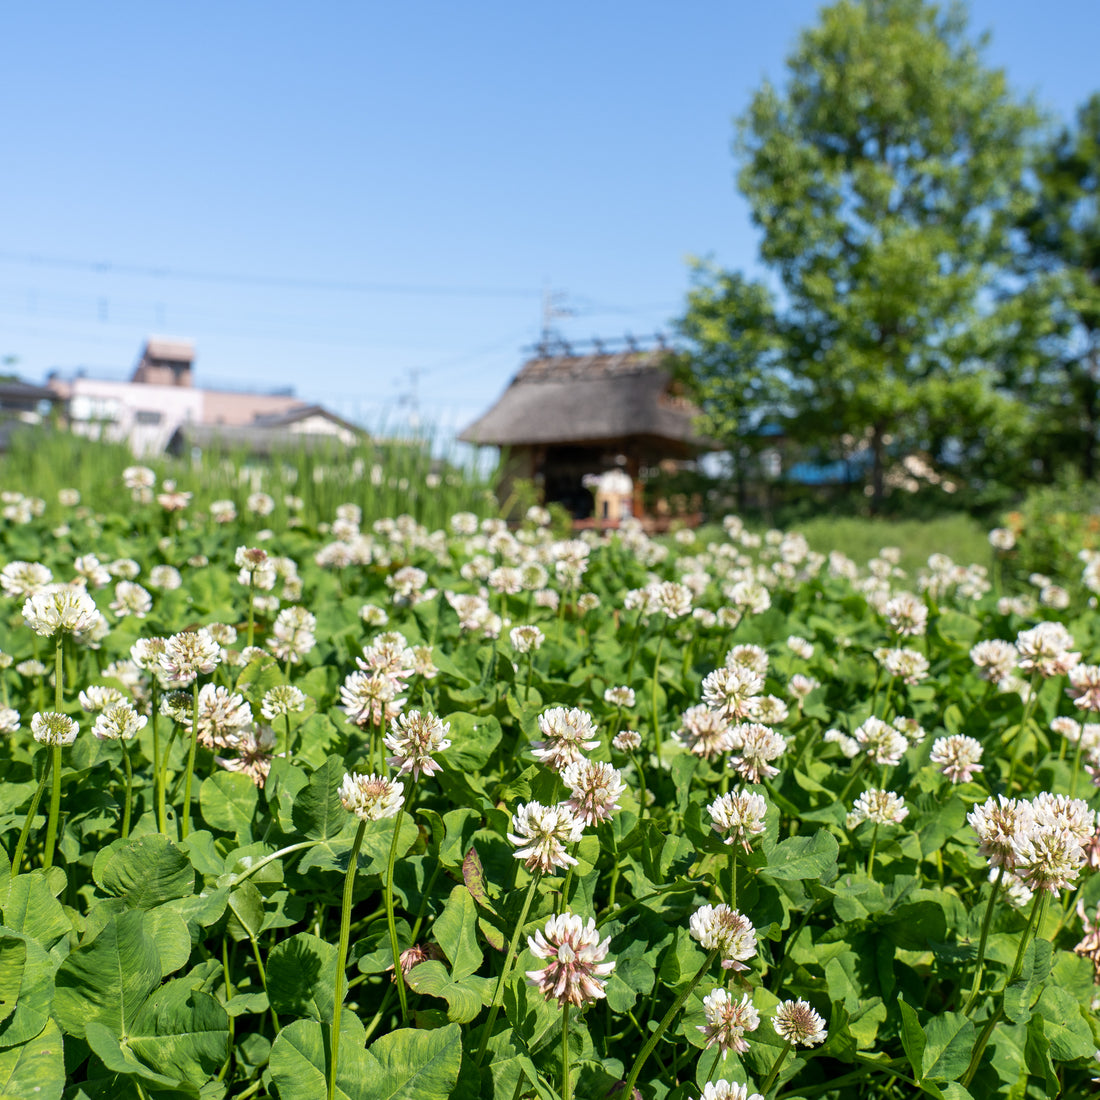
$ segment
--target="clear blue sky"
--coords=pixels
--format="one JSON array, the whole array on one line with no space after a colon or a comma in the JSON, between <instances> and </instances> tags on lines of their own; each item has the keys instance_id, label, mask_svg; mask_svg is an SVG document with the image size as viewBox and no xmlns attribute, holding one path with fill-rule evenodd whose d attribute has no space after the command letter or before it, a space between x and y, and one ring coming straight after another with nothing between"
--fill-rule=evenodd
<instances>
[{"instance_id":1,"label":"clear blue sky","mask_svg":"<svg viewBox=\"0 0 1100 1100\"><path fill-rule=\"evenodd\" d=\"M804 0L725 0L522 3L254 2L247 0L8 4L0 15L3 108L0 112L0 355L17 355L22 376L39 381L50 368L119 377L130 369L147 334L193 338L202 385L285 386L371 425L404 420L414 370L422 416L445 432L462 426L493 403L521 362L521 348L538 337L543 286L564 292L575 314L557 323L567 338L651 333L680 312L688 284L686 256L711 255L725 266L753 269L757 239L733 183L732 122L765 76L782 83L785 57L820 5ZM986 61L1006 69L1013 88L1064 120L1099 84L1100 10L1097 0L973 0L970 24L993 33Z\"/></svg>"}]
</instances>

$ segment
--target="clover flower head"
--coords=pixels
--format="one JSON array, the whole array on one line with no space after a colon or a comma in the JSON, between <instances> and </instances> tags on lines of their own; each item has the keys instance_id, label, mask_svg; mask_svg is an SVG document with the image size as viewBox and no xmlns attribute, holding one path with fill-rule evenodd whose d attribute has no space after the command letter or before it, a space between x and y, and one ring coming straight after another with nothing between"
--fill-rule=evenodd
<instances>
[{"instance_id":1,"label":"clover flower head","mask_svg":"<svg viewBox=\"0 0 1100 1100\"><path fill-rule=\"evenodd\" d=\"M617 734L612 741L612 746L619 751L630 753L640 747L642 741L641 736L637 731L629 730L624 730Z\"/></svg>"},{"instance_id":2,"label":"clover flower head","mask_svg":"<svg viewBox=\"0 0 1100 1100\"><path fill-rule=\"evenodd\" d=\"M980 762L983 752L982 745L973 738L961 735L954 735L938 739L933 743L930 760L953 783L968 782L974 774L984 770Z\"/></svg>"},{"instance_id":3,"label":"clover flower head","mask_svg":"<svg viewBox=\"0 0 1100 1100\"><path fill-rule=\"evenodd\" d=\"M529 625L521 625L512 629L509 634L510 641L516 652L525 654L536 651L541 647L545 639L545 635L537 626Z\"/></svg>"},{"instance_id":4,"label":"clover flower head","mask_svg":"<svg viewBox=\"0 0 1100 1100\"><path fill-rule=\"evenodd\" d=\"M1070 652L1075 640L1062 623L1051 621L1042 621L1033 628L1019 632L1017 637L1018 667L1024 671L1037 673L1044 678L1067 674L1079 661L1080 652Z\"/></svg>"},{"instance_id":5,"label":"clover flower head","mask_svg":"<svg viewBox=\"0 0 1100 1100\"><path fill-rule=\"evenodd\" d=\"M398 716L395 726L384 739L384 744L394 755L386 760L389 765L398 769L401 774L412 773L414 781L422 773L429 776L441 770L441 765L434 760L434 755L449 748L452 743L446 736L451 726L427 711L413 710Z\"/></svg>"},{"instance_id":6,"label":"clover flower head","mask_svg":"<svg viewBox=\"0 0 1100 1100\"><path fill-rule=\"evenodd\" d=\"M194 631L186 631L175 634L168 638L163 652L159 654L159 661L162 669L173 683L186 685L192 683L199 675L212 673L219 662L221 651L218 644L205 628Z\"/></svg>"},{"instance_id":7,"label":"clover flower head","mask_svg":"<svg viewBox=\"0 0 1100 1100\"><path fill-rule=\"evenodd\" d=\"M750 722L737 725L732 732L736 753L730 760L730 767L737 771L747 783L759 783L762 778L771 778L779 773L779 769L771 765L771 761L783 755L787 748L787 740L769 727L759 723Z\"/></svg>"},{"instance_id":8,"label":"clover flower head","mask_svg":"<svg viewBox=\"0 0 1100 1100\"><path fill-rule=\"evenodd\" d=\"M567 911L548 920L545 926L528 939L528 946L532 954L548 963L543 968L525 972L528 982L539 989L547 1000L556 999L560 1005L584 1006L604 997L605 980L614 970L615 962L605 962L610 942L610 936L601 941L593 918L585 923L582 918Z\"/></svg>"},{"instance_id":9,"label":"clover flower head","mask_svg":"<svg viewBox=\"0 0 1100 1100\"><path fill-rule=\"evenodd\" d=\"M626 709L631 709L635 706L636 698L634 689L628 686L614 686L606 689L604 693L604 700L611 705Z\"/></svg>"},{"instance_id":10,"label":"clover flower head","mask_svg":"<svg viewBox=\"0 0 1100 1100\"><path fill-rule=\"evenodd\" d=\"M339 793L344 808L365 822L395 817L404 802L403 783L374 774L364 775L352 772L345 774Z\"/></svg>"},{"instance_id":11,"label":"clover flower head","mask_svg":"<svg viewBox=\"0 0 1100 1100\"><path fill-rule=\"evenodd\" d=\"M515 858L522 859L528 870L548 873L554 869L574 865L578 862L566 849L566 845L578 842L583 835L584 823L566 803L548 807L534 801L518 806L512 817L512 833L507 834L509 841L516 846Z\"/></svg>"},{"instance_id":12,"label":"clover flower head","mask_svg":"<svg viewBox=\"0 0 1100 1100\"><path fill-rule=\"evenodd\" d=\"M69 716L56 712L37 712L32 716L31 727L33 738L39 743L54 746L70 746L75 740L80 727Z\"/></svg>"},{"instance_id":13,"label":"clover flower head","mask_svg":"<svg viewBox=\"0 0 1100 1100\"><path fill-rule=\"evenodd\" d=\"M1012 839L1014 863L1013 869L1022 882L1033 891L1045 889L1054 894L1075 881L1086 862L1085 853L1079 840L1069 829L1049 824L1035 824L1026 832Z\"/></svg>"},{"instance_id":14,"label":"clover flower head","mask_svg":"<svg viewBox=\"0 0 1100 1100\"><path fill-rule=\"evenodd\" d=\"M978 642L970 651L970 659L976 667L981 678L998 684L1011 675L1015 669L1018 654L1016 648L1009 642L997 639Z\"/></svg>"},{"instance_id":15,"label":"clover flower head","mask_svg":"<svg viewBox=\"0 0 1100 1100\"><path fill-rule=\"evenodd\" d=\"M723 663L727 668L742 667L747 668L761 677L766 677L769 665L769 657L765 649L755 644L740 644L731 648L725 656Z\"/></svg>"},{"instance_id":16,"label":"clover flower head","mask_svg":"<svg viewBox=\"0 0 1100 1100\"><path fill-rule=\"evenodd\" d=\"M889 675L900 678L906 685L913 686L927 678L929 671L929 660L920 652L909 648L898 647L896 648L881 648L875 651L874 656Z\"/></svg>"},{"instance_id":17,"label":"clover flower head","mask_svg":"<svg viewBox=\"0 0 1100 1100\"><path fill-rule=\"evenodd\" d=\"M706 1082L700 1100L764 1100L763 1096L758 1093L749 1094L746 1085L724 1081Z\"/></svg>"},{"instance_id":18,"label":"clover flower head","mask_svg":"<svg viewBox=\"0 0 1100 1100\"><path fill-rule=\"evenodd\" d=\"M13 708L0 706L0 733L13 733L17 731L21 728L21 722L19 712Z\"/></svg>"},{"instance_id":19,"label":"clover flower head","mask_svg":"<svg viewBox=\"0 0 1100 1100\"><path fill-rule=\"evenodd\" d=\"M788 682L788 690L795 699L799 705L820 685L820 681L812 677L801 674L794 674Z\"/></svg>"},{"instance_id":20,"label":"clover flower head","mask_svg":"<svg viewBox=\"0 0 1100 1100\"><path fill-rule=\"evenodd\" d=\"M296 686L287 684L273 686L265 693L261 705L261 716L270 723L279 717L304 710L307 696Z\"/></svg>"},{"instance_id":21,"label":"clover flower head","mask_svg":"<svg viewBox=\"0 0 1100 1100\"><path fill-rule=\"evenodd\" d=\"M810 1047L824 1042L827 1036L824 1020L805 1000L785 1000L777 1008L772 1019L773 1028L779 1036L795 1046L800 1045Z\"/></svg>"},{"instance_id":22,"label":"clover flower head","mask_svg":"<svg viewBox=\"0 0 1100 1100\"><path fill-rule=\"evenodd\" d=\"M750 838L762 833L766 830L765 819L768 804L762 795L743 790L736 790L719 797L707 807L714 829L725 836L724 844L731 845L739 842L747 852L751 847Z\"/></svg>"},{"instance_id":23,"label":"clover flower head","mask_svg":"<svg viewBox=\"0 0 1100 1100\"><path fill-rule=\"evenodd\" d=\"M147 717L138 713L128 701L122 701L107 706L97 717L93 725L92 732L96 739L128 741L133 739L141 729L145 727L148 721Z\"/></svg>"},{"instance_id":24,"label":"clover flower head","mask_svg":"<svg viewBox=\"0 0 1100 1100\"><path fill-rule=\"evenodd\" d=\"M1100 665L1077 665L1069 670L1070 687L1066 691L1078 709L1090 711L1100 711Z\"/></svg>"},{"instance_id":25,"label":"clover flower head","mask_svg":"<svg viewBox=\"0 0 1100 1100\"><path fill-rule=\"evenodd\" d=\"M751 712L752 702L764 689L764 677L753 669L741 664L736 664L731 667L722 667L711 672L703 679L702 690L703 701L712 709L722 712L727 719L736 720L747 718Z\"/></svg>"},{"instance_id":26,"label":"clover flower head","mask_svg":"<svg viewBox=\"0 0 1100 1100\"><path fill-rule=\"evenodd\" d=\"M814 646L806 639L797 635L792 635L787 638L786 644L793 654L803 660L809 660L813 657L814 651Z\"/></svg>"},{"instance_id":27,"label":"clover flower head","mask_svg":"<svg viewBox=\"0 0 1100 1100\"><path fill-rule=\"evenodd\" d=\"M361 726L371 722L378 724L384 719L393 720L399 713L406 699L397 697L397 688L392 678L384 674L372 671L356 671L349 674L340 688L342 707L349 720Z\"/></svg>"},{"instance_id":28,"label":"clover flower head","mask_svg":"<svg viewBox=\"0 0 1100 1100\"><path fill-rule=\"evenodd\" d=\"M124 702L125 696L117 688L101 685L93 685L80 691L78 697L81 707L85 710L91 712L99 712L117 703Z\"/></svg>"},{"instance_id":29,"label":"clover flower head","mask_svg":"<svg viewBox=\"0 0 1100 1100\"><path fill-rule=\"evenodd\" d=\"M902 733L875 716L870 716L856 729L854 736L872 762L881 766L896 766L909 746L909 741Z\"/></svg>"},{"instance_id":30,"label":"clover flower head","mask_svg":"<svg viewBox=\"0 0 1100 1100\"><path fill-rule=\"evenodd\" d=\"M303 657L313 649L316 643L315 632L317 621L315 616L308 610L299 606L286 607L279 612L266 643L278 660L299 663Z\"/></svg>"},{"instance_id":31,"label":"clover flower head","mask_svg":"<svg viewBox=\"0 0 1100 1100\"><path fill-rule=\"evenodd\" d=\"M6 596L16 598L21 597L26 598L41 590L51 583L53 578L52 572L43 564L16 560L8 563L0 570L0 586Z\"/></svg>"},{"instance_id":32,"label":"clover flower head","mask_svg":"<svg viewBox=\"0 0 1100 1100\"><path fill-rule=\"evenodd\" d=\"M928 615L928 607L920 598L911 593L903 592L893 597L884 604L883 612L892 631L902 637L919 636L925 633Z\"/></svg>"},{"instance_id":33,"label":"clover flower head","mask_svg":"<svg viewBox=\"0 0 1100 1100\"><path fill-rule=\"evenodd\" d=\"M43 636L50 636L60 633L74 634L91 629L96 623L98 611L94 600L81 585L49 584L27 597L22 610L24 621L36 633Z\"/></svg>"},{"instance_id":34,"label":"clover flower head","mask_svg":"<svg viewBox=\"0 0 1100 1100\"><path fill-rule=\"evenodd\" d=\"M1032 806L1026 802L999 795L976 807L967 815L967 821L979 836L979 853L987 858L992 867L1004 866L1007 871L1015 870L1015 855L1014 840L1023 836L1030 830L1034 822Z\"/></svg>"},{"instance_id":35,"label":"clover flower head","mask_svg":"<svg viewBox=\"0 0 1100 1100\"><path fill-rule=\"evenodd\" d=\"M846 827L852 829L865 821L870 821L877 825L901 823L910 811L901 797L892 792L873 788L864 792L857 798L852 810L846 817Z\"/></svg>"},{"instance_id":36,"label":"clover flower head","mask_svg":"<svg viewBox=\"0 0 1100 1100\"><path fill-rule=\"evenodd\" d=\"M722 988L716 988L702 1000L707 1023L696 1028L703 1033L708 1048L717 1045L724 1060L730 1050L742 1053L748 1050L749 1044L744 1038L744 1034L758 1029L760 1019L747 994L743 994L739 1002L728 992Z\"/></svg>"},{"instance_id":37,"label":"clover flower head","mask_svg":"<svg viewBox=\"0 0 1100 1100\"><path fill-rule=\"evenodd\" d=\"M554 707L548 710L539 717L538 724L545 740L531 743L535 758L558 771L582 757L583 752L595 749L600 743L595 737L596 729L592 716L579 708Z\"/></svg>"},{"instance_id":38,"label":"clover flower head","mask_svg":"<svg viewBox=\"0 0 1100 1100\"><path fill-rule=\"evenodd\" d=\"M744 960L751 958L757 951L756 931L746 916L724 904L716 906L704 905L694 912L689 921L689 933L705 950L718 950L723 968L738 971L745 970Z\"/></svg>"},{"instance_id":39,"label":"clover flower head","mask_svg":"<svg viewBox=\"0 0 1100 1100\"><path fill-rule=\"evenodd\" d=\"M614 811L621 808L618 802L625 788L621 775L611 764L581 759L565 767L561 773L562 782L569 788L571 796L566 803L586 825L593 826L610 819Z\"/></svg>"},{"instance_id":40,"label":"clover flower head","mask_svg":"<svg viewBox=\"0 0 1100 1100\"><path fill-rule=\"evenodd\" d=\"M691 753L709 760L732 749L734 744L732 728L724 711L712 708L706 704L699 704L686 710L682 715L680 728L674 735Z\"/></svg>"}]
</instances>

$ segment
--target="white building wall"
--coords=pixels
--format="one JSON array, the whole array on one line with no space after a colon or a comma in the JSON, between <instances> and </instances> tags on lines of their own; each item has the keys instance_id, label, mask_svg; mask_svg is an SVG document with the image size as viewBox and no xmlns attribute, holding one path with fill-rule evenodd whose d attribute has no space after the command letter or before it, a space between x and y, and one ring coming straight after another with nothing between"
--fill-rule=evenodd
<instances>
[{"instance_id":1,"label":"white building wall","mask_svg":"<svg viewBox=\"0 0 1100 1100\"><path fill-rule=\"evenodd\" d=\"M70 382L69 414L74 432L90 437L129 443L135 456L163 453L172 434L184 423L200 420L202 415L202 391L185 387L123 382L77 377Z\"/></svg>"}]
</instances>

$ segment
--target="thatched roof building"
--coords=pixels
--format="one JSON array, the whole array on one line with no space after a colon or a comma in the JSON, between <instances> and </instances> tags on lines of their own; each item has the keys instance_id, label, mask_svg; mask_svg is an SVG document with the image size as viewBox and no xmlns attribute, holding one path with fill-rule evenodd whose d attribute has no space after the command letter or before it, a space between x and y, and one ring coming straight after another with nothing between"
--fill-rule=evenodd
<instances>
[{"instance_id":1,"label":"thatched roof building","mask_svg":"<svg viewBox=\"0 0 1100 1100\"><path fill-rule=\"evenodd\" d=\"M546 503L561 502L580 520L592 516L595 500L583 480L619 467L634 482L634 515L643 514L643 482L659 465L693 459L707 444L692 427L699 410L682 395L669 367L669 350L662 345L643 351L632 340L624 349L610 352L602 342L581 353L564 344L536 347L536 356L524 364L494 407L460 434L461 441L504 448L509 453L508 479L529 478L541 489ZM613 522L623 517L610 514L595 517Z\"/></svg>"}]
</instances>

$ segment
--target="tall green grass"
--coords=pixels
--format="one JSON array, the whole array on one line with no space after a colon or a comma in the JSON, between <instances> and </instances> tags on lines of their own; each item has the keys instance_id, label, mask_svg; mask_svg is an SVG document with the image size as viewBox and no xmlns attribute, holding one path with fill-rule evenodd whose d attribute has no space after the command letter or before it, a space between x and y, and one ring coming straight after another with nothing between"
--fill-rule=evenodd
<instances>
[{"instance_id":1,"label":"tall green grass","mask_svg":"<svg viewBox=\"0 0 1100 1100\"><path fill-rule=\"evenodd\" d=\"M135 459L126 445L92 440L53 427L27 427L13 432L7 453L0 457L0 484L4 489L43 498L50 510L56 509L59 489L77 488L86 506L103 511L124 510L129 500L121 477L127 465L147 465L157 473L158 489L167 478L175 481L179 489L193 493L191 509L204 511L213 500L230 499L243 514L249 494L261 491L273 496L277 507L269 522L273 525L286 513L285 497L296 496L304 502L300 516L309 526L331 520L338 504L352 503L362 507L364 526L379 518L408 514L431 529L441 528L456 511L470 511L480 516L495 514L498 506L492 492L494 472L474 470L445 448L441 457L430 436L407 440L363 440L349 447L332 440L310 446L291 440L273 455L258 457L241 448L215 444L186 457L157 456Z\"/></svg>"}]
</instances>

